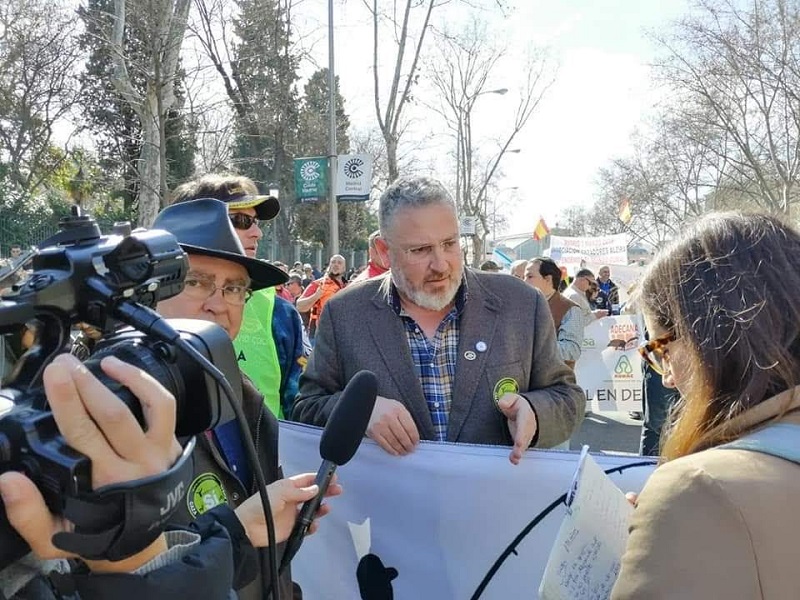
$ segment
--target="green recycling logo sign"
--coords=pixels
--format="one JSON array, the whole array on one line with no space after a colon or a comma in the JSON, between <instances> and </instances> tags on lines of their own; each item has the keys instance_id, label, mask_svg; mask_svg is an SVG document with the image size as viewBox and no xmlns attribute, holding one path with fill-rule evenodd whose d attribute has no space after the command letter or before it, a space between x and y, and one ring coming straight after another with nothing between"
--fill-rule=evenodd
<instances>
[{"instance_id":1,"label":"green recycling logo sign","mask_svg":"<svg viewBox=\"0 0 800 600\"><path fill-rule=\"evenodd\" d=\"M630 360L627 355L622 355L619 359L614 369L615 378L633 378L633 368L631 364Z\"/></svg>"}]
</instances>

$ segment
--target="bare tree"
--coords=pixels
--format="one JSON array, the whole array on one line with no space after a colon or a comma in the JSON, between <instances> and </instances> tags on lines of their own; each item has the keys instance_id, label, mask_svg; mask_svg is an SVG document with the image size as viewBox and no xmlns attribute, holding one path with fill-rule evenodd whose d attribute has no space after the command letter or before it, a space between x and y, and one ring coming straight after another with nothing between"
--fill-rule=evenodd
<instances>
[{"instance_id":1,"label":"bare tree","mask_svg":"<svg viewBox=\"0 0 800 600\"><path fill-rule=\"evenodd\" d=\"M591 234L603 234L629 232L636 238L658 247L676 235L684 224L716 206L715 201L726 187L728 165L723 156L711 149L723 143L717 138L719 130L707 127L707 119L693 121L680 114L666 113L658 116L653 122L650 136L638 133L632 137L633 152L630 157L615 159L600 171L599 180L600 194L597 202L588 215L587 231ZM630 203L632 218L626 227L619 219L620 204L624 200Z\"/></svg>"},{"instance_id":2,"label":"bare tree","mask_svg":"<svg viewBox=\"0 0 800 600\"><path fill-rule=\"evenodd\" d=\"M166 134L165 130L168 111L175 105L175 83L181 50L192 0L114 0L114 24L108 41L111 47L115 73L114 84L117 91L140 119L142 130L142 146L137 168L140 180L138 221L141 226L151 226L162 204L162 200L167 194ZM133 64L128 58L125 46L125 29L129 12L134 13L149 33L146 64ZM137 69L144 77L144 91L137 90L129 71Z\"/></svg>"},{"instance_id":3,"label":"bare tree","mask_svg":"<svg viewBox=\"0 0 800 600\"><path fill-rule=\"evenodd\" d=\"M400 3L400 15L398 15L398 2L391 2L392 12L384 11L377 0L362 0L371 14L373 29L373 71L374 99L377 122L385 143L389 182L394 181L399 175L398 149L404 128L404 112L411 98L414 85L418 82L418 71L423 48L431 26L431 19L434 9L448 4L451 0L406 0ZM380 72L381 56L380 40L385 39L380 26L384 22L388 23L394 35L394 69L391 78L391 84L384 104L381 97L382 89Z\"/></svg>"},{"instance_id":4,"label":"bare tree","mask_svg":"<svg viewBox=\"0 0 800 600\"><path fill-rule=\"evenodd\" d=\"M440 39L437 53L430 63L429 69L434 87L438 91L440 104L433 107L443 118L455 137L456 155L456 202L463 215L478 217L478 233L473 238L473 260L476 264L482 260L489 228L488 194L494 178L498 175L501 162L510 149L516 137L525 126L555 78L554 66L542 50L531 50L521 75L513 121L506 132L498 134L494 141L494 151L489 154L480 152L478 148L488 144L477 144L474 138L472 114L476 102L481 95L492 93L506 94L508 89L490 89L489 81L492 74L505 57L506 49L490 40L485 28L475 19L466 30L456 35L443 35Z\"/></svg>"},{"instance_id":5,"label":"bare tree","mask_svg":"<svg viewBox=\"0 0 800 600\"><path fill-rule=\"evenodd\" d=\"M684 115L684 121L700 124L703 130L713 132L706 139L711 142L707 149L725 163L727 197L774 212L787 214L798 201L797 182L800 170L800 34L800 4L796 0L698 0L693 15L679 20L670 35L656 37L668 55L657 64L657 74L673 91L677 100L671 109Z\"/></svg>"}]
</instances>

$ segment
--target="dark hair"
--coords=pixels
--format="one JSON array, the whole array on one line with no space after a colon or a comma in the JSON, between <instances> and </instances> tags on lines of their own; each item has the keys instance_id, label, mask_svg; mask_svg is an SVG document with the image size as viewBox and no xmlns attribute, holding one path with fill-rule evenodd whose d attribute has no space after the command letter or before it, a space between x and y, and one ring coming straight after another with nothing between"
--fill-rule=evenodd
<instances>
[{"instance_id":1,"label":"dark hair","mask_svg":"<svg viewBox=\"0 0 800 600\"><path fill-rule=\"evenodd\" d=\"M539 262L539 273L543 278L547 276L551 276L551 283L554 290L559 290L562 275L559 267L552 258L546 257L537 257L528 262Z\"/></svg>"},{"instance_id":2,"label":"dark hair","mask_svg":"<svg viewBox=\"0 0 800 600\"><path fill-rule=\"evenodd\" d=\"M590 302L594 302L600 292L599 286L595 283L590 284L585 293L587 298Z\"/></svg>"},{"instance_id":3,"label":"dark hair","mask_svg":"<svg viewBox=\"0 0 800 600\"><path fill-rule=\"evenodd\" d=\"M208 174L182 184L174 190L170 204L174 204L202 198L224 199L231 195L231 190L240 189L249 195L258 195L258 189L255 183L248 177L232 174Z\"/></svg>"},{"instance_id":4,"label":"dark hair","mask_svg":"<svg viewBox=\"0 0 800 600\"><path fill-rule=\"evenodd\" d=\"M644 275L637 295L644 314L658 326L685 343L688 361L687 387L675 413L661 455L667 460L723 443L745 433L721 425L774 395L797 385L800 378L800 272L800 233L769 214L711 213L702 218L668 247L659 253Z\"/></svg>"},{"instance_id":5,"label":"dark hair","mask_svg":"<svg viewBox=\"0 0 800 600\"><path fill-rule=\"evenodd\" d=\"M574 279L576 279L584 277L590 277L595 278L594 273L590 270L585 268L581 268L583 269L578 270L574 277Z\"/></svg>"}]
</instances>

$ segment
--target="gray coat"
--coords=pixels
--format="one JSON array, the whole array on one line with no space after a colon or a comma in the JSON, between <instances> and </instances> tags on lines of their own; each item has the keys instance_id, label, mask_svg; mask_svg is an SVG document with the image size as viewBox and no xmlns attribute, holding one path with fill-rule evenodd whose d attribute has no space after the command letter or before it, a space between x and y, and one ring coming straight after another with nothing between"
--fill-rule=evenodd
<instances>
[{"instance_id":1,"label":"gray coat","mask_svg":"<svg viewBox=\"0 0 800 600\"><path fill-rule=\"evenodd\" d=\"M583 417L586 397L575 383L574 374L559 358L551 315L546 300L538 291L512 276L476 272L466 269L467 298L461 315L458 354L447 438L451 442L505 445L513 444L506 419L495 406L493 390L499 380L510 377L516 380L521 394L529 401L538 418L538 432L531 445L538 447L551 447L568 439ZM342 389L357 371L367 369L376 373L379 382L378 395L402 402L412 415L422 439L435 439L434 428L420 382L415 372L403 324L387 301L385 279L381 277L347 288L330 299L320 320L315 346L300 382L300 390L292 415L295 420L321 426L325 424Z\"/></svg>"}]
</instances>

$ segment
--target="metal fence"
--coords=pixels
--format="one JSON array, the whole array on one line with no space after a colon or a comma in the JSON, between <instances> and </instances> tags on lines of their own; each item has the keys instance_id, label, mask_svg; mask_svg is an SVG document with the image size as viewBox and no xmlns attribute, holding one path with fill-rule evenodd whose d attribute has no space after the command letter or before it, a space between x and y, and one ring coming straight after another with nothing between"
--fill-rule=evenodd
<instances>
[{"instance_id":1,"label":"metal fence","mask_svg":"<svg viewBox=\"0 0 800 600\"><path fill-rule=\"evenodd\" d=\"M0 256L5 257L9 255L10 246L14 244L20 244L24 249L33 245L37 245L58 231L57 220L50 215L6 215L0 215Z\"/></svg>"}]
</instances>

